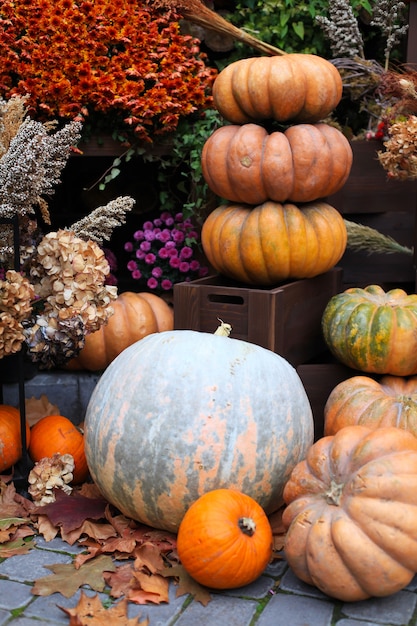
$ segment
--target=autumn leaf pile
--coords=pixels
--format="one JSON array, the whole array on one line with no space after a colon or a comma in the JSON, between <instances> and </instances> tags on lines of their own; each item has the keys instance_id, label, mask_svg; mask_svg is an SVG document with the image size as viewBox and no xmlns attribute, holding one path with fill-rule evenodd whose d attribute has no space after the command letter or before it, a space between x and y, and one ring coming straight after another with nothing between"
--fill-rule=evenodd
<instances>
[{"instance_id":1,"label":"autumn leaf pile","mask_svg":"<svg viewBox=\"0 0 417 626\"><path fill-rule=\"evenodd\" d=\"M51 574L34 581L31 593L38 596L48 596L57 592L68 598L86 586L97 592L107 591L115 604L109 609L104 609L98 596L88 597L82 592L78 605L73 609L61 608L69 615L78 619L77 624L100 625L100 615L104 612L107 622L110 618L114 626L136 624L146 626L147 621L126 620L128 602L140 605L168 603L169 580L175 580L177 596L190 594L204 606L211 600L210 591L200 585L189 576L179 561L176 546L176 536L165 531L156 530L123 516L102 497L94 484L85 483L68 495L61 490L56 490L56 501L41 507L17 492L11 476L0 476L0 559L26 554L36 546L36 536L42 536L47 543L58 536L70 546L77 544L85 549L70 563L50 565ZM271 521L275 536L275 550L281 550L283 535L280 514Z\"/></svg>"},{"instance_id":2,"label":"autumn leaf pile","mask_svg":"<svg viewBox=\"0 0 417 626\"><path fill-rule=\"evenodd\" d=\"M56 490L56 502L38 508L32 501L18 494L10 477L2 476L0 480L0 559L25 554L35 548L35 537L41 535L48 542L59 536L71 546L77 543L85 549L71 563L50 565L51 575L35 580L32 589L33 595L44 596L59 593L68 598L72 596L82 587L86 585L96 592L107 590L112 599L139 604L168 602L169 579L174 578L177 585L177 595L191 594L204 605L210 600L209 592L190 578L180 564L177 556L175 535L147 527L125 517L116 511L102 498L93 484L85 484L68 495L60 490ZM82 596L78 606L80 613L91 611L104 610L98 598L92 609L91 598ZM116 611L111 618L114 624L126 624L126 616L122 614L121 621L117 623Z\"/></svg>"}]
</instances>

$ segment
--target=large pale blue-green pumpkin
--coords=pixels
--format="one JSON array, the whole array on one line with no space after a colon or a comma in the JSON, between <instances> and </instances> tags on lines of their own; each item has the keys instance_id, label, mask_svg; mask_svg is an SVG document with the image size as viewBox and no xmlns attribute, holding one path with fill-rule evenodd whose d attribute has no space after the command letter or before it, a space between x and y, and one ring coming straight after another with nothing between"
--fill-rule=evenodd
<instances>
[{"instance_id":1,"label":"large pale blue-green pumpkin","mask_svg":"<svg viewBox=\"0 0 417 626\"><path fill-rule=\"evenodd\" d=\"M123 351L103 373L90 399L85 418L85 450L91 476L105 497L125 515L153 527L175 532L189 506L204 493L219 488L235 488L254 498L268 514L281 507L283 489L293 468L306 454L313 442L313 418L307 395L295 369L283 358L269 350L241 340L219 335L186 330L175 330L149 335Z\"/></svg>"}]
</instances>

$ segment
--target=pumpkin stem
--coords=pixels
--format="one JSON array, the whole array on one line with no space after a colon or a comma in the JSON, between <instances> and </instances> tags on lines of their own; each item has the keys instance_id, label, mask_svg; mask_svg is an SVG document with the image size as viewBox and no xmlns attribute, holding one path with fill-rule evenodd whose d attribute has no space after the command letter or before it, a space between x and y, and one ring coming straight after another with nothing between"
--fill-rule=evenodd
<instances>
[{"instance_id":1,"label":"pumpkin stem","mask_svg":"<svg viewBox=\"0 0 417 626\"><path fill-rule=\"evenodd\" d=\"M256 524L252 518L245 517L241 517L238 521L238 525L240 530L245 534L249 536L252 536L255 532L256 528Z\"/></svg>"},{"instance_id":2,"label":"pumpkin stem","mask_svg":"<svg viewBox=\"0 0 417 626\"><path fill-rule=\"evenodd\" d=\"M339 506L343 490L343 484L339 484L332 480L329 487L328 491L324 494L326 499L327 503L331 505Z\"/></svg>"},{"instance_id":3,"label":"pumpkin stem","mask_svg":"<svg viewBox=\"0 0 417 626\"><path fill-rule=\"evenodd\" d=\"M228 336L229 336L232 330L232 329L231 325L224 322L219 318L217 318L220 323L220 324L214 333L215 335Z\"/></svg>"}]
</instances>

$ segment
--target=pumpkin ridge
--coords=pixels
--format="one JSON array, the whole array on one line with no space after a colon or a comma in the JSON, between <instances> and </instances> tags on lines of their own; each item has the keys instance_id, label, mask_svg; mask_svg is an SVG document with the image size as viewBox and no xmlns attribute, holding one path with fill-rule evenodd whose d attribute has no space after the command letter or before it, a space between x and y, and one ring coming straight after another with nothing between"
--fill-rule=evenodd
<instances>
[{"instance_id":1,"label":"pumpkin ridge","mask_svg":"<svg viewBox=\"0 0 417 626\"><path fill-rule=\"evenodd\" d=\"M239 254L242 266L251 283L256 282L262 283L268 276L262 246L262 235L260 229L260 210L253 208L247 213L242 228L242 235L239 239ZM256 259L256 268L254 266ZM252 254L248 253L249 249ZM246 240L249 239L250 243Z\"/></svg>"},{"instance_id":2,"label":"pumpkin ridge","mask_svg":"<svg viewBox=\"0 0 417 626\"><path fill-rule=\"evenodd\" d=\"M324 512L311 528L308 534L305 546L307 554L307 565L313 584L326 593L329 593L328 584L328 574L326 566L321 567L322 562L321 551L325 545L326 553L326 557L330 559L332 564L334 580L331 583L341 584L340 595L342 598L344 592L351 593L353 589L358 596L367 597L367 594L356 578L353 571L342 558L340 553L336 546L333 536L334 513Z\"/></svg>"},{"instance_id":3,"label":"pumpkin ridge","mask_svg":"<svg viewBox=\"0 0 417 626\"><path fill-rule=\"evenodd\" d=\"M287 203L285 206L287 210L285 214L285 219L287 226L287 230L289 234L289 262L290 266L289 270L289 274L297 278L303 273L309 278L309 255L312 245L307 233L312 231L314 237L314 230L308 220L301 219L310 213L303 211L292 203ZM290 245L292 241L297 241L298 238L299 245L295 246Z\"/></svg>"},{"instance_id":4,"label":"pumpkin ridge","mask_svg":"<svg viewBox=\"0 0 417 626\"><path fill-rule=\"evenodd\" d=\"M242 247L245 233L247 229L248 220L252 217L252 210L242 212L240 206L233 206L228 216L221 225L219 235L219 239L225 243L225 245L220 245L220 258L222 271L230 272L233 274L237 273L243 282L250 282L253 280L257 280L257 276L252 277L248 269L250 269L250 261L246 266L243 262ZM235 218L239 225L239 230L244 235L238 238L230 236L228 229Z\"/></svg>"},{"instance_id":5,"label":"pumpkin ridge","mask_svg":"<svg viewBox=\"0 0 417 626\"><path fill-rule=\"evenodd\" d=\"M350 513L353 520L357 523L359 523L373 543L390 556L393 560L405 562L405 567L411 571L417 570L417 558L415 557L417 545L417 540L413 540L410 536L414 529L414 525L407 532L395 525L383 522L362 509L357 508L362 506L362 502L350 508Z\"/></svg>"},{"instance_id":6,"label":"pumpkin ridge","mask_svg":"<svg viewBox=\"0 0 417 626\"><path fill-rule=\"evenodd\" d=\"M366 529L356 525L349 515L345 513L332 523L332 539L337 550L341 555L345 564L354 576L356 581L368 596L380 596L382 591L389 590L393 594L392 587L397 590L404 587L413 577L413 573L391 557L372 541L366 533ZM361 559L357 559L357 554L346 548L349 536L356 536L358 544L361 548ZM387 582L387 572L391 575L391 580ZM371 563L374 576L370 577ZM381 576L383 571L386 576Z\"/></svg>"}]
</instances>

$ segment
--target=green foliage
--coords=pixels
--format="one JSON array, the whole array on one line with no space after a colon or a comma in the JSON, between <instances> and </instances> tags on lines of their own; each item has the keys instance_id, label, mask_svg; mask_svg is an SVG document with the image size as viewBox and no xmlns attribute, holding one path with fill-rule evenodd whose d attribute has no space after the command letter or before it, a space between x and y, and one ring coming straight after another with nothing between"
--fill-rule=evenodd
<instances>
[{"instance_id":1,"label":"green foliage","mask_svg":"<svg viewBox=\"0 0 417 626\"><path fill-rule=\"evenodd\" d=\"M329 0L312 0L308 1L290 0L240 0L236 5L235 11L227 13L227 19L238 27L263 41L283 50L288 53L309 53L331 58L329 42L315 20L317 15L328 15ZM247 56L254 56L254 51L243 44L236 42L234 52L225 59L218 63L219 69L235 60ZM355 14L362 10L368 12L372 11L369 0L358 0L352 4Z\"/></svg>"},{"instance_id":2,"label":"green foliage","mask_svg":"<svg viewBox=\"0 0 417 626\"><path fill-rule=\"evenodd\" d=\"M185 218L191 217L200 222L205 219L207 205L210 193L202 175L201 158L202 149L207 139L224 121L216 110L210 109L202 113L198 117L181 121L176 132L173 136L173 142L169 155L157 158L159 165L158 179L159 187L159 201L161 209L175 213L181 211ZM155 160L155 157L145 155L145 160Z\"/></svg>"}]
</instances>

